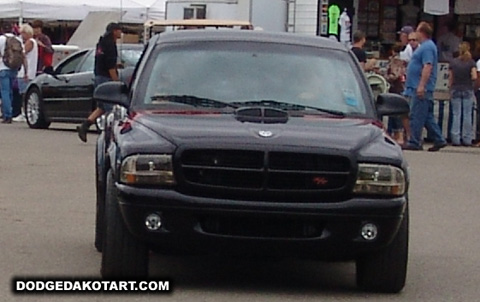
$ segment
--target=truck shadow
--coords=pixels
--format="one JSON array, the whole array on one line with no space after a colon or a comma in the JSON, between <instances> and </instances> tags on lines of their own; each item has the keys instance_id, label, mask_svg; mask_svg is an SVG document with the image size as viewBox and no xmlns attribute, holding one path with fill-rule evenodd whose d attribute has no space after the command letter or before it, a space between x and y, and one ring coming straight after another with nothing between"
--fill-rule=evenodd
<instances>
[{"instance_id":1,"label":"truck shadow","mask_svg":"<svg viewBox=\"0 0 480 302\"><path fill-rule=\"evenodd\" d=\"M344 297L348 292L355 296L363 293L355 287L355 266L353 262L342 262L330 263L306 260L286 259L249 259L212 256L168 256L152 254L150 265L150 276L154 278L172 280L174 291L189 289L200 289L208 291L233 292L237 291L242 292L299 294L316 293L340 294Z\"/></svg>"}]
</instances>

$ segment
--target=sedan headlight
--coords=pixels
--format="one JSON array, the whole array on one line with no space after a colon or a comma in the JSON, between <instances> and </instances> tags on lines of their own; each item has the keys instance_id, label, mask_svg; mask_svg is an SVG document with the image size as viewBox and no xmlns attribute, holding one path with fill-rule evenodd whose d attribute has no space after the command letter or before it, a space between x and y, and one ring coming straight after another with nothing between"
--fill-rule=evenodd
<instances>
[{"instance_id":1,"label":"sedan headlight","mask_svg":"<svg viewBox=\"0 0 480 302\"><path fill-rule=\"evenodd\" d=\"M120 181L126 184L139 185L171 185L175 184L175 179L173 174L172 155L164 154L159 155L133 155L124 159L121 165Z\"/></svg>"},{"instance_id":2,"label":"sedan headlight","mask_svg":"<svg viewBox=\"0 0 480 302\"><path fill-rule=\"evenodd\" d=\"M404 172L400 168L388 165L368 164L359 164L358 176L354 188L354 193L358 194L381 195L400 196L404 195L406 188L406 181Z\"/></svg>"}]
</instances>

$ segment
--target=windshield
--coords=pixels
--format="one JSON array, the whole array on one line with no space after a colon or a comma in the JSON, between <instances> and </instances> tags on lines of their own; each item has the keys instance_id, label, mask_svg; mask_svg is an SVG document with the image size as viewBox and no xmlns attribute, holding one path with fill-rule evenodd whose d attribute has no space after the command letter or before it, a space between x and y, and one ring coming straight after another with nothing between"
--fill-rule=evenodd
<instances>
[{"instance_id":1,"label":"windshield","mask_svg":"<svg viewBox=\"0 0 480 302\"><path fill-rule=\"evenodd\" d=\"M308 110L323 109L348 114L365 114L367 110L363 94L353 62L346 52L294 46L280 44L280 48L270 44L247 46L234 43L230 47L213 42L207 46L192 46L163 47L153 59L149 76L141 76L147 79L144 89L143 105L148 107L169 106L181 102L183 106L207 107L214 103L217 108L222 103L235 104L230 107L252 106L279 106L287 110ZM288 104L294 104L300 106L288 106Z\"/></svg>"}]
</instances>

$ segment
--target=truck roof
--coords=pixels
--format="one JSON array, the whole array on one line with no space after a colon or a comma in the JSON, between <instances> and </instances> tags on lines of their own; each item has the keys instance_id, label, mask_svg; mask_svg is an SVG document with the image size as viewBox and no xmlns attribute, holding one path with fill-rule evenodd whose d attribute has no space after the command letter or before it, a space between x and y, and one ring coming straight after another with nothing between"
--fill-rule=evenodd
<instances>
[{"instance_id":1,"label":"truck roof","mask_svg":"<svg viewBox=\"0 0 480 302\"><path fill-rule=\"evenodd\" d=\"M174 42L197 41L222 41L255 42L286 44L324 48L338 50L348 51L344 45L336 41L326 38L309 36L291 33L277 33L260 31L242 30L217 31L199 30L183 30L185 31L166 32L161 34L156 43Z\"/></svg>"},{"instance_id":2,"label":"truck roof","mask_svg":"<svg viewBox=\"0 0 480 302\"><path fill-rule=\"evenodd\" d=\"M184 27L182 26L188 27L192 26L207 27L237 27L235 26L244 27L250 27L253 25L249 21L227 20L202 19L201 19L185 19L181 20L150 20L146 21L144 25L145 27L162 26L175 26Z\"/></svg>"}]
</instances>

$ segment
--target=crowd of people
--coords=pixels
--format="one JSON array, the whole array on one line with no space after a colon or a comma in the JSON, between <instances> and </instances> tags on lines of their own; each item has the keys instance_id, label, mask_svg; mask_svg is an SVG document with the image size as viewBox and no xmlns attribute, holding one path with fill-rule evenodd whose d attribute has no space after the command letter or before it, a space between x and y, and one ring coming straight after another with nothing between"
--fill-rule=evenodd
<instances>
[{"instance_id":1,"label":"crowd of people","mask_svg":"<svg viewBox=\"0 0 480 302\"><path fill-rule=\"evenodd\" d=\"M37 19L30 24L23 24L17 27L5 22L1 24L0 45L0 56L3 58L0 61L0 91L2 115L2 124L10 124L14 121L25 122L25 115L22 108L22 99L29 82L34 79L37 74L52 66L53 56L54 51L49 37L43 33L43 22Z\"/></svg>"},{"instance_id":2,"label":"crowd of people","mask_svg":"<svg viewBox=\"0 0 480 302\"><path fill-rule=\"evenodd\" d=\"M0 38L0 75L0 93L3 124L10 124L14 121L22 122L26 121L25 114L22 108L22 101L28 85L38 74L52 68L54 50L50 38L43 33L43 21L36 20L29 24L23 24L17 28L12 27L10 23L2 23ZM105 34L100 38L97 46L95 58L95 86L108 81L119 81L117 66L118 53L115 41L121 37L122 29L120 25L112 22L107 26ZM111 110L111 105L99 102L97 107L77 129L79 138L86 143L88 129L103 112ZM7 62L10 57L18 58L18 66ZM18 42L16 48L12 45L10 37Z\"/></svg>"},{"instance_id":3,"label":"crowd of people","mask_svg":"<svg viewBox=\"0 0 480 302\"><path fill-rule=\"evenodd\" d=\"M433 95L437 77L437 66L440 57L449 62L449 80L452 122L450 134L452 146L480 146L480 142L474 143L473 110L475 97L480 98L480 80L478 74L480 70L480 58L475 62L470 51L470 44L455 36L455 39L439 39L436 44L432 39L433 29L429 23L421 22L416 29L410 26L403 26L399 32L399 40L392 48L385 79L390 83L390 92L404 95L409 101L411 110L409 116L389 118L388 132L405 150L423 150L422 132L425 127L434 143L428 151L437 151L448 145L433 115L434 99ZM29 24L23 24L17 28L8 23L1 23L0 48L0 95L2 102L2 123L7 124L17 121L26 121L22 108L22 100L28 83L47 68L51 68L54 49L49 37L42 32L43 22L38 19ZM116 61L117 55L115 41L122 32L118 24L112 23L107 27L106 34L99 41L97 47L103 55L96 59L95 73L98 83L117 79ZM375 70L375 60L368 60L364 48L366 37L363 32L358 31L353 34L352 51L356 56L365 72ZM99 106L77 130L81 140L85 142L88 129L95 119L107 109ZM11 66L6 59L15 52L11 38L18 41L21 46L21 65ZM480 43L475 47L480 49Z\"/></svg>"},{"instance_id":4,"label":"crowd of people","mask_svg":"<svg viewBox=\"0 0 480 302\"><path fill-rule=\"evenodd\" d=\"M433 29L428 22L420 22L415 30L412 26L403 26L399 32L399 41L392 48L387 71L384 77L390 84L390 92L404 95L410 103L410 116L389 118L388 133L406 150L423 150L423 128L427 129L429 138L433 140L433 145L427 151L437 151L447 146L447 142L442 133L434 117L434 94L437 77L437 67L440 57L449 63L449 84L452 122L450 133L451 145L456 146L473 146L480 147L479 141L475 145L474 129L472 116L476 94L480 99L480 81L478 73L480 73L480 57L475 63L470 50L470 43L462 41L457 35L455 39L439 39L436 44L432 39ZM365 43L365 35L361 32L355 32L354 41L358 41L351 50L356 56L365 72L372 70L372 65L368 62L366 54L362 48Z\"/></svg>"}]
</instances>

